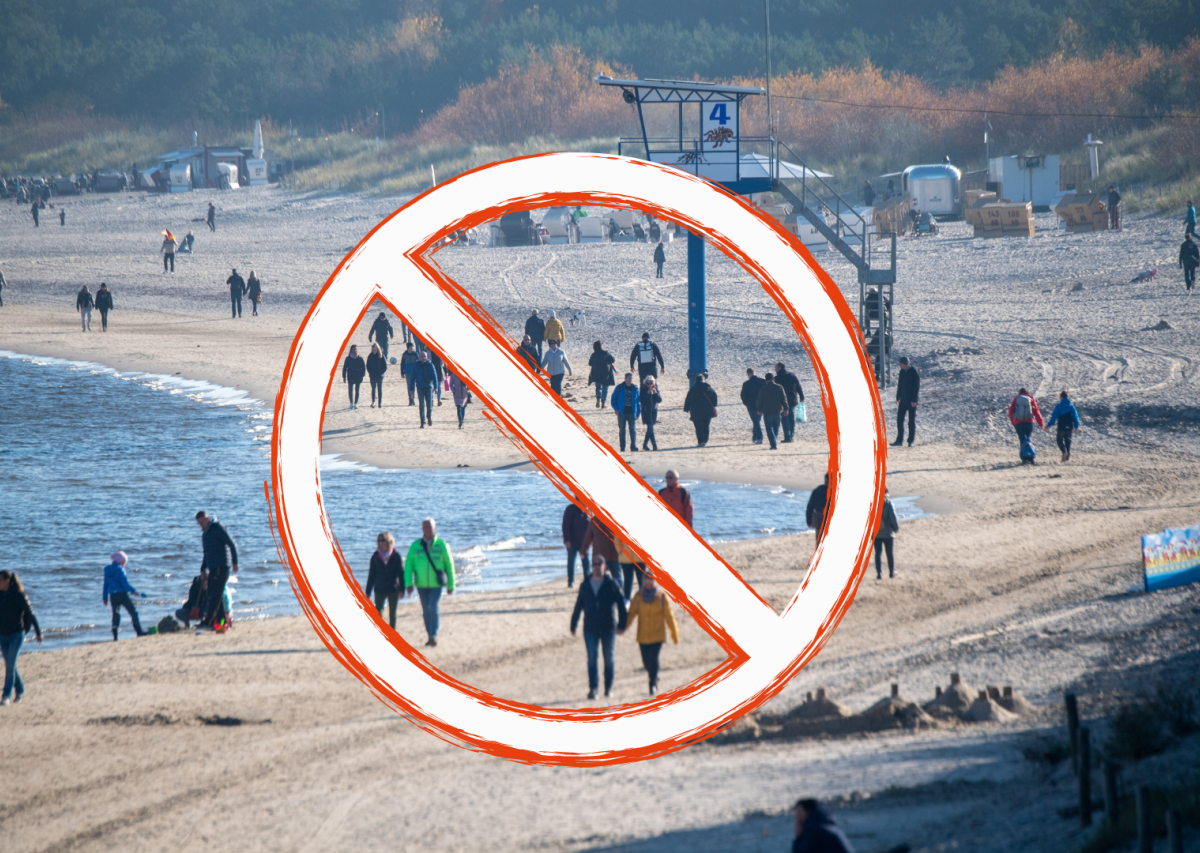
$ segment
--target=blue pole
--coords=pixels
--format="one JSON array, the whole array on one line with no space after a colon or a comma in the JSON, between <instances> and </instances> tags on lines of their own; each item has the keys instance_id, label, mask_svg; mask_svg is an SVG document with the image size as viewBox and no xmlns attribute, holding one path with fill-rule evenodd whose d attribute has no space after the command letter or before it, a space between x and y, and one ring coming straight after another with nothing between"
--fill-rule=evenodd
<instances>
[{"instance_id":1,"label":"blue pole","mask_svg":"<svg viewBox=\"0 0 1200 853\"><path fill-rule=\"evenodd\" d=\"M689 366L688 372L689 384L693 384L696 376L707 371L706 312L706 271L705 267L706 245L702 238L688 231L687 242L688 298Z\"/></svg>"}]
</instances>

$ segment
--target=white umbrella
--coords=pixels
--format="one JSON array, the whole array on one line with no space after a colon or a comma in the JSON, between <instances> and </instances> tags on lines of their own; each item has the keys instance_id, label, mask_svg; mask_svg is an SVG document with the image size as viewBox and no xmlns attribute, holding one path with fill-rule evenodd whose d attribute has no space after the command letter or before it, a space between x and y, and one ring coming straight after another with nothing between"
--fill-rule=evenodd
<instances>
[{"instance_id":1,"label":"white umbrella","mask_svg":"<svg viewBox=\"0 0 1200 853\"><path fill-rule=\"evenodd\" d=\"M739 158L740 174L741 178L764 178L771 177L771 162L768 157L754 153L745 153ZM783 179L820 178L832 178L831 174L809 169L797 164L780 160L778 164L778 177Z\"/></svg>"}]
</instances>

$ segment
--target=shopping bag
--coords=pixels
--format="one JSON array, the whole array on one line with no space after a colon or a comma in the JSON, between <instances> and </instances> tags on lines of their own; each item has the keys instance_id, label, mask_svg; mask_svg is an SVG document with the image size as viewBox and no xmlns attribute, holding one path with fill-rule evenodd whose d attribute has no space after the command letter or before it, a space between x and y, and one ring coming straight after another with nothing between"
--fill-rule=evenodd
<instances>
[{"instance_id":1,"label":"shopping bag","mask_svg":"<svg viewBox=\"0 0 1200 853\"><path fill-rule=\"evenodd\" d=\"M804 401L798 401L796 418L798 423L807 423L806 405Z\"/></svg>"}]
</instances>

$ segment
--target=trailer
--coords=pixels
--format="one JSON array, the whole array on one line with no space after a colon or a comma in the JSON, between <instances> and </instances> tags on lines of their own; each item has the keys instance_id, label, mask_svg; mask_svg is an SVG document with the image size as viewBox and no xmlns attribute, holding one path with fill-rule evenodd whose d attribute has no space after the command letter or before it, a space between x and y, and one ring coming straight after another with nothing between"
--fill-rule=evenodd
<instances>
[{"instance_id":1,"label":"trailer","mask_svg":"<svg viewBox=\"0 0 1200 853\"><path fill-rule=\"evenodd\" d=\"M964 215L961 194L962 172L949 163L909 166L901 172L880 176L880 182L891 180L900 184L895 188L899 194L909 195L913 209L942 218L958 218Z\"/></svg>"}]
</instances>

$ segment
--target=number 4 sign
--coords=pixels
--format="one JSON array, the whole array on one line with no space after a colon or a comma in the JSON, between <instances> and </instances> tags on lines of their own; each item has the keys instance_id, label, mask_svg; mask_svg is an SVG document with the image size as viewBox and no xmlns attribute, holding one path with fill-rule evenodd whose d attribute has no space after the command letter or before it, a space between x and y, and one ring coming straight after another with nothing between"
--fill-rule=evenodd
<instances>
[{"instance_id":1,"label":"number 4 sign","mask_svg":"<svg viewBox=\"0 0 1200 853\"><path fill-rule=\"evenodd\" d=\"M819 652L850 605L866 564L882 501L886 442L879 400L852 315L841 294L795 237L737 197L704 180L668 167L613 156L559 153L495 163L441 184L393 213L347 256L321 290L294 340L277 398L272 449L275 515L298 597L316 630L339 661L388 705L439 738L521 762L580 766L614 764L651 758L701 740L767 701ZM664 588L725 649L727 661L691 683L641 704L610 708L551 709L494 696L446 675L388 626L362 594L335 541L320 495L321 422L338 360L352 332L376 298L385 301L462 378L498 422L563 490L602 520L653 567ZM494 220L506 211L568 205L630 206L679 223L721 249L761 283L807 346L823 397L830 454L827 529L791 601L780 614L771 607L673 513L602 438L517 357L514 343L462 288L444 276L427 257L452 232Z\"/></svg>"},{"instance_id":2,"label":"number 4 sign","mask_svg":"<svg viewBox=\"0 0 1200 853\"><path fill-rule=\"evenodd\" d=\"M733 153L737 148L738 124L738 102L730 101L703 105L701 111L702 120L701 133L703 151L726 151Z\"/></svg>"}]
</instances>

